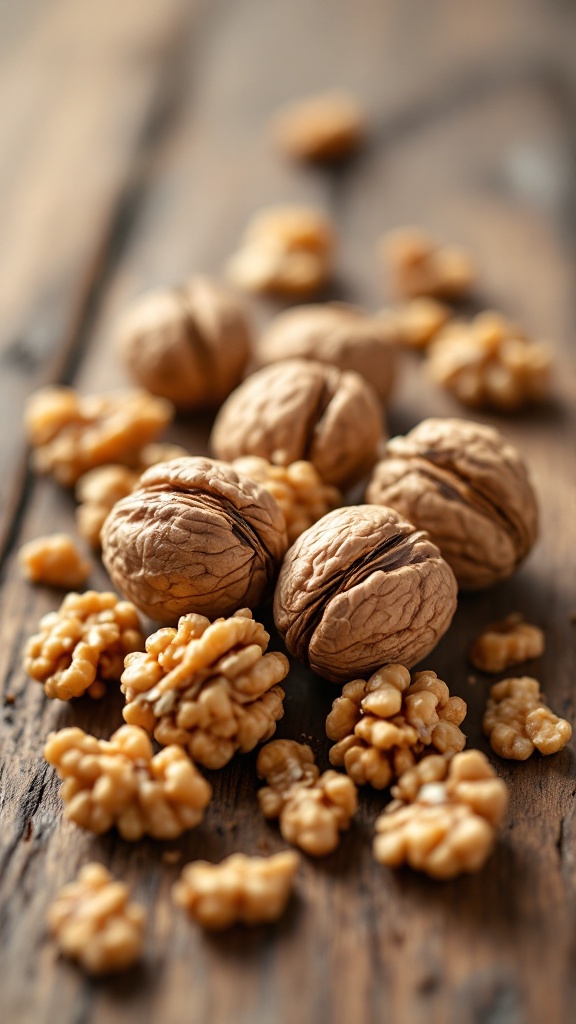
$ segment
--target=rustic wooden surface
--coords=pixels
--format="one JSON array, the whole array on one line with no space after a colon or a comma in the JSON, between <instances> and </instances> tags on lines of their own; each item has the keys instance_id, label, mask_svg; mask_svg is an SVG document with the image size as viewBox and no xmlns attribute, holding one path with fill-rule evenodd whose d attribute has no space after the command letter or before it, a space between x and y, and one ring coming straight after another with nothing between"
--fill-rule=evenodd
<instances>
[{"instance_id":1,"label":"rustic wooden surface","mask_svg":"<svg viewBox=\"0 0 576 1024\"><path fill-rule=\"evenodd\" d=\"M21 583L14 555L23 540L56 529L73 529L73 498L29 473L20 420L24 396L42 383L60 380L95 390L124 381L109 340L114 316L126 300L150 284L181 279L193 270L219 270L252 210L271 201L300 200L321 204L335 217L342 239L336 294L376 306L385 300L373 251L377 234L400 223L418 223L471 247L482 266L482 304L496 305L557 346L555 401L546 410L512 419L490 418L528 455L542 501L542 540L516 579L488 593L462 598L453 628L427 663L469 701L469 742L486 749L479 725L487 684L470 681L465 652L478 624L517 608L546 629L547 653L533 668L556 710L574 720L574 610L576 382L573 362L576 219L576 10L563 0L490 0L472 5L450 0L301 0L284 5L266 0L115 0L23 0L0 7L0 375L3 423L0 437L2 588L0 594L0 672L4 687L0 843L0 1018L8 1022L218 1024L349 1022L356 1024L513 1024L573 1021L576 883L574 750L523 764L497 763L512 789L510 810L497 852L479 875L439 885L404 870L393 874L373 862L370 849L373 822L384 796L366 794L356 823L332 858L303 865L291 909L277 926L207 938L171 907L169 889L180 868L161 863L161 843L127 844L112 836L96 839L62 821L55 774L41 759L41 745L50 728L76 723L106 737L120 722L120 700L51 702L21 672L21 649L41 614L57 605L56 594ZM45 906L82 863L95 856L131 883L151 912L145 962L121 978L94 983L56 956L44 933ZM363 99L371 120L371 142L357 160L335 172L303 170L279 159L266 139L266 120L279 102L333 84L349 85ZM214 777L215 799L204 824L178 844L185 859L281 849L278 832L257 813L254 757L245 757ZM324 767L327 748L322 725L335 689L294 666L279 735L310 739ZM426 384L416 359L409 360L388 415L392 432L402 432L427 414L459 414L455 405ZM198 452L204 450L208 423L181 420L172 435Z\"/></svg>"}]
</instances>

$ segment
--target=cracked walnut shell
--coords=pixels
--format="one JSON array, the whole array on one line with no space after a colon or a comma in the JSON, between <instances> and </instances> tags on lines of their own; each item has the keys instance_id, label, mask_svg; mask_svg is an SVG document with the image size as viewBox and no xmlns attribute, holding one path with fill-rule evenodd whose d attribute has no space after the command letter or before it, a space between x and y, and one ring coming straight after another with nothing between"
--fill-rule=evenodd
<instances>
[{"instance_id":1,"label":"cracked walnut shell","mask_svg":"<svg viewBox=\"0 0 576 1024\"><path fill-rule=\"evenodd\" d=\"M456 583L452 571L428 537L391 509L366 505L342 508L330 513L303 534L288 551L277 584L274 602L274 620L290 651L320 675L334 682L344 682L375 671L384 664L400 662L410 667L431 652L449 625L456 607Z\"/></svg>"},{"instance_id":2,"label":"cracked walnut shell","mask_svg":"<svg viewBox=\"0 0 576 1024\"><path fill-rule=\"evenodd\" d=\"M483 722L483 727L493 749L500 757L517 760L525 760L537 749L542 755L550 755L562 749L571 738L572 728L569 722L555 715L547 705L541 693L538 681L530 677L504 679L491 687Z\"/></svg>"},{"instance_id":3,"label":"cracked walnut shell","mask_svg":"<svg viewBox=\"0 0 576 1024\"><path fill-rule=\"evenodd\" d=\"M335 90L291 102L277 112L272 126L274 137L279 147L287 154L296 159L321 162L336 161L348 156L358 148L364 133L364 119L359 104L349 92Z\"/></svg>"},{"instance_id":4,"label":"cracked walnut shell","mask_svg":"<svg viewBox=\"0 0 576 1024\"><path fill-rule=\"evenodd\" d=\"M468 293L475 282L476 269L470 256L464 249L451 245L439 245L418 228L403 227L390 232L382 239L381 250L389 272L393 289L397 295L407 298L427 297L451 300L459 299Z\"/></svg>"},{"instance_id":5,"label":"cracked walnut shell","mask_svg":"<svg viewBox=\"0 0 576 1024\"><path fill-rule=\"evenodd\" d=\"M19 551L19 561L24 574L29 581L65 589L80 587L85 583L93 568L92 562L83 556L74 539L65 533L59 533L33 539L22 546Z\"/></svg>"},{"instance_id":6,"label":"cracked walnut shell","mask_svg":"<svg viewBox=\"0 0 576 1024\"><path fill-rule=\"evenodd\" d=\"M544 633L540 628L524 621L522 615L513 613L501 621L485 627L470 648L469 657L474 667L483 672L492 673L499 673L512 666L541 656L545 648Z\"/></svg>"},{"instance_id":7,"label":"cracked walnut shell","mask_svg":"<svg viewBox=\"0 0 576 1024\"><path fill-rule=\"evenodd\" d=\"M457 419L429 419L422 422L405 436L391 439L386 446L384 458L376 466L366 492L366 500L372 504L392 507L430 535L452 568L461 588L471 590L484 588L509 577L535 544L538 531L538 511L536 497L525 465L519 453L497 430L479 423Z\"/></svg>"}]
</instances>

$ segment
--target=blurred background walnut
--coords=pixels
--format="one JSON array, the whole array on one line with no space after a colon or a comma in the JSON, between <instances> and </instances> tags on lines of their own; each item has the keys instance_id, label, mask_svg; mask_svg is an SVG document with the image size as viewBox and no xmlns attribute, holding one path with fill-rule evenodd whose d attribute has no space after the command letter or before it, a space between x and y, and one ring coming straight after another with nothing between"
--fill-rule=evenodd
<instances>
[{"instance_id":1,"label":"blurred background walnut","mask_svg":"<svg viewBox=\"0 0 576 1024\"><path fill-rule=\"evenodd\" d=\"M476 639L470 648L469 657L474 667L483 672L498 673L512 666L538 657L544 652L545 642L543 631L538 627L524 621L523 616L514 612L501 621L487 626Z\"/></svg>"},{"instance_id":2,"label":"blurred background walnut","mask_svg":"<svg viewBox=\"0 0 576 1024\"><path fill-rule=\"evenodd\" d=\"M44 584L65 589L80 587L85 583L93 568L91 560L84 557L74 539L65 533L58 533L47 536L35 538L22 546L19 551L19 562L25 576L30 582Z\"/></svg>"},{"instance_id":3,"label":"blurred background walnut","mask_svg":"<svg viewBox=\"0 0 576 1024\"><path fill-rule=\"evenodd\" d=\"M435 242L423 231L417 228L403 227L390 232L382 239L380 246L394 293L403 298L429 297L451 300L459 299L467 294L475 283L476 269L471 257L464 249L451 245L442 245Z\"/></svg>"},{"instance_id":4,"label":"blurred background walnut","mask_svg":"<svg viewBox=\"0 0 576 1024\"><path fill-rule=\"evenodd\" d=\"M399 341L404 347L420 350L426 349L449 320L451 316L451 311L449 307L435 299L430 297L422 296L410 300L390 311L384 310L381 315L387 314L391 319Z\"/></svg>"},{"instance_id":5,"label":"blurred background walnut","mask_svg":"<svg viewBox=\"0 0 576 1024\"><path fill-rule=\"evenodd\" d=\"M336 90L294 101L279 110L273 119L272 130L275 141L286 154L296 159L323 162L339 160L350 155L360 146L364 133L364 118L359 104L351 94L343 90Z\"/></svg>"},{"instance_id":6,"label":"blurred background walnut","mask_svg":"<svg viewBox=\"0 0 576 1024\"><path fill-rule=\"evenodd\" d=\"M540 682L530 677L522 677L502 680L491 687L483 721L483 727L493 749L500 757L524 761L537 749L542 755L550 755L562 749L571 738L572 728L569 722L555 715L547 705L540 690Z\"/></svg>"}]
</instances>

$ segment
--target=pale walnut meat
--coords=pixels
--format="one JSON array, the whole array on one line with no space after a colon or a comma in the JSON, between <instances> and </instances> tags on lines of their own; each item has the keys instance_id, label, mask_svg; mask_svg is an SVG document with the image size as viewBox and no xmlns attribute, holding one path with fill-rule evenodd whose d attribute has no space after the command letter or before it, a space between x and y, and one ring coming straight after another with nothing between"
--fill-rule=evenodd
<instances>
[{"instance_id":1,"label":"pale walnut meat","mask_svg":"<svg viewBox=\"0 0 576 1024\"><path fill-rule=\"evenodd\" d=\"M507 786L497 776L484 754L475 749L456 754L450 762L441 756L428 756L402 776L392 791L395 798L377 820L374 853L376 860L389 867L398 867L404 864L433 878L443 880L480 870L494 847L497 831L506 810L508 799Z\"/></svg>"},{"instance_id":2,"label":"pale walnut meat","mask_svg":"<svg viewBox=\"0 0 576 1024\"><path fill-rule=\"evenodd\" d=\"M93 565L90 559L85 558L72 537L63 533L59 533L33 539L22 546L19 551L19 562L24 575L30 582L68 589L83 586L92 570Z\"/></svg>"},{"instance_id":3,"label":"pale walnut meat","mask_svg":"<svg viewBox=\"0 0 576 1024\"><path fill-rule=\"evenodd\" d=\"M258 776L268 784L257 792L261 809L266 818L278 818L281 833L285 840L299 847L310 856L323 856L332 852L338 845L340 832L349 829L351 819L357 809L357 790L350 778L329 770L320 775L310 746L290 740L275 740L263 747L258 756L256 767Z\"/></svg>"},{"instance_id":4,"label":"pale walnut meat","mask_svg":"<svg viewBox=\"0 0 576 1024\"><path fill-rule=\"evenodd\" d=\"M335 366L344 371L355 371L371 384L383 399L389 395L394 381L398 332L394 318L372 315L357 307L341 303L325 303L300 306L281 312L265 328L258 343L256 354L257 363L261 366L292 358L310 359Z\"/></svg>"},{"instance_id":5,"label":"pale walnut meat","mask_svg":"<svg viewBox=\"0 0 576 1024\"><path fill-rule=\"evenodd\" d=\"M274 734L277 720L282 717L284 692L278 684L286 677L290 665L283 653L267 652L270 637L262 625L254 620L249 609L242 609L230 618L213 621L193 613L182 617L177 628L163 628L148 638L145 653L127 656L121 682L127 703L123 713L126 721L144 727L162 745L176 743L186 747L193 759L211 769L222 768L238 750L244 754Z\"/></svg>"},{"instance_id":6,"label":"pale walnut meat","mask_svg":"<svg viewBox=\"0 0 576 1024\"><path fill-rule=\"evenodd\" d=\"M467 705L460 697L450 695L448 686L431 671L417 672L411 684L409 671L401 665L385 665L367 680L355 680L345 685L341 696L335 700L326 722L326 734L337 743L330 750L330 762L336 767L344 767L357 786L369 784L378 789L383 789L424 756L439 752L447 759L464 749L466 738L459 727L466 715Z\"/></svg>"},{"instance_id":7,"label":"pale walnut meat","mask_svg":"<svg viewBox=\"0 0 576 1024\"><path fill-rule=\"evenodd\" d=\"M562 749L571 738L572 728L569 722L555 715L547 705L541 692L539 681L530 677L504 679L491 687L483 721L483 727L493 749L500 757L517 760L525 760L537 749L542 755L550 755Z\"/></svg>"},{"instance_id":8,"label":"pale walnut meat","mask_svg":"<svg viewBox=\"0 0 576 1024\"><path fill-rule=\"evenodd\" d=\"M410 667L430 653L449 626L456 607L457 585L452 571L428 536L389 508L364 505L342 508L330 513L303 534L288 551L277 584L274 602L274 618L290 652L323 677L340 684L374 672L383 664L400 663Z\"/></svg>"},{"instance_id":9,"label":"pale walnut meat","mask_svg":"<svg viewBox=\"0 0 576 1024\"><path fill-rule=\"evenodd\" d=\"M159 436L173 418L174 407L167 401L140 390L126 390L94 395L82 395L74 389L65 387L47 387L35 392L26 400L25 423L29 441L33 449L33 466L38 472L52 475L59 483L72 487L81 475L94 467L111 463L137 465L140 450Z\"/></svg>"},{"instance_id":10,"label":"pale walnut meat","mask_svg":"<svg viewBox=\"0 0 576 1024\"><path fill-rule=\"evenodd\" d=\"M484 628L470 648L469 657L474 667L481 671L489 673L499 673L512 666L541 656L544 652L545 642L543 631L538 627L526 622L521 614L513 613L500 622L494 623Z\"/></svg>"},{"instance_id":11,"label":"pale walnut meat","mask_svg":"<svg viewBox=\"0 0 576 1024\"><path fill-rule=\"evenodd\" d=\"M83 969L94 976L126 970L140 958L144 940L144 932L147 914L144 907L135 902L130 902L130 893L127 885L114 879L102 864L92 862L82 867L75 880L61 888L56 899L48 908L47 917L48 927L61 953L78 962Z\"/></svg>"},{"instance_id":12,"label":"pale walnut meat","mask_svg":"<svg viewBox=\"0 0 576 1024\"><path fill-rule=\"evenodd\" d=\"M294 359L270 365L249 377L228 399L217 416L211 436L211 446L217 457L230 461L245 455L255 455L286 466L298 460L310 461L325 483L345 488L360 479L373 466L383 431L381 407L375 392L357 373L307 360Z\"/></svg>"},{"instance_id":13,"label":"pale walnut meat","mask_svg":"<svg viewBox=\"0 0 576 1024\"><path fill-rule=\"evenodd\" d=\"M394 325L399 342L405 347L418 350L426 350L451 317L451 311L449 307L433 298L423 296L410 300L398 307L390 314L394 319Z\"/></svg>"},{"instance_id":14,"label":"pale walnut meat","mask_svg":"<svg viewBox=\"0 0 576 1024\"><path fill-rule=\"evenodd\" d=\"M470 590L485 588L509 577L529 552L538 537L538 510L536 497L525 465L518 451L496 430L483 424L457 419L429 419L422 422L405 436L391 439L386 446L384 457L376 466L366 492L368 503L393 507L418 527L428 532L454 571L460 587Z\"/></svg>"},{"instance_id":15,"label":"pale walnut meat","mask_svg":"<svg viewBox=\"0 0 576 1024\"><path fill-rule=\"evenodd\" d=\"M80 827L100 835L115 827L124 840L136 841L146 834L157 839L174 839L200 823L212 794L212 788L199 772L182 747L175 745L167 747L154 756L150 739L145 730L126 724L116 731L108 741L98 739L76 727L66 728L49 735L44 751L45 759L56 768L63 783L60 793L65 806L64 815Z\"/></svg>"},{"instance_id":16,"label":"pale walnut meat","mask_svg":"<svg viewBox=\"0 0 576 1024\"><path fill-rule=\"evenodd\" d=\"M476 280L476 268L469 254L462 248L452 245L438 244L419 228L403 227L390 232L381 240L380 248L394 292L401 297L407 298L428 297L450 300L462 298L470 291Z\"/></svg>"},{"instance_id":17,"label":"pale walnut meat","mask_svg":"<svg viewBox=\"0 0 576 1024\"><path fill-rule=\"evenodd\" d=\"M135 491L115 504L102 529L103 558L114 584L142 611L158 622L175 623L181 614L197 612L212 618L232 613L241 607L258 605L271 592L287 543L285 522L280 508L265 488L224 463L205 458L181 458L152 467L143 474Z\"/></svg>"},{"instance_id":18,"label":"pale walnut meat","mask_svg":"<svg viewBox=\"0 0 576 1024\"><path fill-rule=\"evenodd\" d=\"M154 289L137 298L122 316L116 331L116 345L127 368L135 381L150 392L168 399L179 409L186 410L217 407L240 381L251 352L251 333L246 311L240 299L224 285L206 276L195 276L180 287Z\"/></svg>"},{"instance_id":19,"label":"pale walnut meat","mask_svg":"<svg viewBox=\"0 0 576 1024\"><path fill-rule=\"evenodd\" d=\"M31 677L42 684L47 697L68 700L86 693L97 700L105 695L108 683L120 680L126 654L144 649L144 639L136 609L131 603L119 600L115 593L88 591L83 594L69 593L64 599L59 609L42 617L39 624L40 632L29 639L24 651L24 669Z\"/></svg>"},{"instance_id":20,"label":"pale walnut meat","mask_svg":"<svg viewBox=\"0 0 576 1024\"><path fill-rule=\"evenodd\" d=\"M288 155L296 159L307 161L328 162L343 159L357 150L364 135L364 118L357 100L348 92L335 90L291 102L278 111L273 120L272 131L277 145Z\"/></svg>"},{"instance_id":21,"label":"pale walnut meat","mask_svg":"<svg viewBox=\"0 0 576 1024\"><path fill-rule=\"evenodd\" d=\"M204 928L214 930L227 928L238 922L248 925L256 925L276 921L284 911L290 896L294 876L299 866L300 858L294 851L285 851L269 857L250 857L240 853L234 854L216 865L205 861L196 861L185 866L179 880L171 889L174 903L182 907Z\"/></svg>"}]
</instances>

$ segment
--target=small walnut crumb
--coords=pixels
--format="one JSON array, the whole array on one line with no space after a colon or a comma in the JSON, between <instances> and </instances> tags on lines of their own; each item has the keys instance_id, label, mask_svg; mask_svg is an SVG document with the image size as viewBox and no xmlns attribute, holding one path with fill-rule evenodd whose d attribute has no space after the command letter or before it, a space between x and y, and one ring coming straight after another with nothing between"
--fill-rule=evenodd
<instances>
[{"instance_id":1,"label":"small walnut crumb","mask_svg":"<svg viewBox=\"0 0 576 1024\"><path fill-rule=\"evenodd\" d=\"M127 656L121 680L127 703L123 713L126 722L144 727L162 745L175 743L186 747L194 760L212 769L224 767L238 750L245 754L273 734L278 720L282 717L284 692L278 684L288 674L289 664L287 658L279 652L266 652L270 637L262 625L254 621L249 609L242 609L230 618L218 618L212 623L205 617L193 613L180 617L178 629L167 627L159 630L146 640L146 652Z\"/></svg>"},{"instance_id":2,"label":"small walnut crumb","mask_svg":"<svg viewBox=\"0 0 576 1024\"><path fill-rule=\"evenodd\" d=\"M250 222L240 248L228 263L229 278L239 287L254 292L269 292L292 297L306 296L315 292L327 281L331 271L335 241L332 225L325 215L314 209L302 207L280 206L262 210Z\"/></svg>"},{"instance_id":3,"label":"small walnut crumb","mask_svg":"<svg viewBox=\"0 0 576 1024\"><path fill-rule=\"evenodd\" d=\"M309 746L290 740L276 740L266 745L259 753L256 766L258 776L265 779L268 784L259 791L258 797L262 813L268 818L279 818L280 832L286 840L313 856L323 856L333 851L339 843L339 832L348 829L357 808L357 791L350 779L330 770L320 774Z\"/></svg>"},{"instance_id":4,"label":"small walnut crumb","mask_svg":"<svg viewBox=\"0 0 576 1024\"><path fill-rule=\"evenodd\" d=\"M460 298L469 292L476 279L476 268L469 254L463 249L449 245L439 245L419 229L405 227L390 232L382 239L381 250L389 271L393 288L398 295L408 298L428 297L452 300Z\"/></svg>"},{"instance_id":5,"label":"small walnut crumb","mask_svg":"<svg viewBox=\"0 0 576 1024\"><path fill-rule=\"evenodd\" d=\"M513 613L501 621L487 626L470 647L469 658L476 669L488 673L499 673L516 664L539 657L544 651L545 646L544 633L540 628L525 622L521 614Z\"/></svg>"},{"instance_id":6,"label":"small walnut crumb","mask_svg":"<svg viewBox=\"0 0 576 1024\"><path fill-rule=\"evenodd\" d=\"M146 835L159 839L173 839L199 824L212 795L211 786L200 774L184 750L176 745L167 747L154 756L150 739L145 731L135 726L122 726L106 741L98 739L77 727L66 728L49 735L44 751L46 760L55 766L64 781L61 790L66 817L85 829L101 835L115 826L124 840L135 841Z\"/></svg>"},{"instance_id":7,"label":"small walnut crumb","mask_svg":"<svg viewBox=\"0 0 576 1024\"><path fill-rule=\"evenodd\" d=\"M101 698L106 691L106 682L119 680L123 669L125 655L143 649L144 641L136 608L129 602L120 600L115 593L88 591L83 594L69 593L64 599L59 609L42 617L39 624L40 632L29 639L25 648L24 668L32 678L44 684L45 693L50 698L65 700L80 696L86 692L95 699Z\"/></svg>"},{"instance_id":8,"label":"small walnut crumb","mask_svg":"<svg viewBox=\"0 0 576 1024\"><path fill-rule=\"evenodd\" d=\"M196 861L185 866L180 879L172 888L174 902L185 909L204 928L215 930L224 929L238 922L249 925L272 922L278 919L284 911L290 895L293 879L300 862L299 856L293 851L285 851L269 857L250 857L240 853L232 855L217 865L204 861Z\"/></svg>"},{"instance_id":9,"label":"small walnut crumb","mask_svg":"<svg viewBox=\"0 0 576 1024\"><path fill-rule=\"evenodd\" d=\"M14 705L16 701L16 697L15 695L11 693L7 693L4 698L4 704L7 705Z\"/></svg>"},{"instance_id":10,"label":"small walnut crumb","mask_svg":"<svg viewBox=\"0 0 576 1024\"><path fill-rule=\"evenodd\" d=\"M139 904L130 902L128 885L115 880L102 864L92 862L81 868L75 881L61 888L56 899L48 909L47 924L62 954L75 960L90 974L97 975L120 971L128 968L139 959L142 950L146 920L146 909Z\"/></svg>"},{"instance_id":11,"label":"small walnut crumb","mask_svg":"<svg viewBox=\"0 0 576 1024\"><path fill-rule=\"evenodd\" d=\"M491 687L483 722L484 731L489 738L493 750L500 756L507 759L526 760L537 748L542 755L552 754L562 749L571 738L572 728L569 722L556 716L545 703L537 680L529 677L504 679Z\"/></svg>"},{"instance_id":12,"label":"small walnut crumb","mask_svg":"<svg viewBox=\"0 0 576 1024\"><path fill-rule=\"evenodd\" d=\"M396 309L392 314L400 343L409 348L422 350L427 348L451 317L451 311L448 306L431 297L422 296L412 299Z\"/></svg>"},{"instance_id":13,"label":"small walnut crumb","mask_svg":"<svg viewBox=\"0 0 576 1024\"><path fill-rule=\"evenodd\" d=\"M487 759L480 751L470 750L455 755L449 763L441 756L428 756L401 777L392 791L395 798L377 820L374 853L375 859L389 867L400 867L403 863L436 879L450 879L460 874L478 871L482 867L493 848L497 829L504 815L508 800L507 786L497 776Z\"/></svg>"},{"instance_id":14,"label":"small walnut crumb","mask_svg":"<svg viewBox=\"0 0 576 1024\"><path fill-rule=\"evenodd\" d=\"M178 850L167 850L162 852L161 857L162 862L169 865L173 865L178 863L182 858L182 851Z\"/></svg>"},{"instance_id":15,"label":"small walnut crumb","mask_svg":"<svg viewBox=\"0 0 576 1024\"><path fill-rule=\"evenodd\" d=\"M462 404L475 408L489 407L506 410L514 410L529 403L544 400L549 392L551 353L547 346L532 341L515 325L493 312L484 312L469 323L456 323L446 326L429 350L428 368L432 379L450 391Z\"/></svg>"},{"instance_id":16,"label":"small walnut crumb","mask_svg":"<svg viewBox=\"0 0 576 1024\"><path fill-rule=\"evenodd\" d=\"M337 767L343 767L357 785L371 784L374 788L383 789L425 755L438 751L448 759L464 748L466 738L459 727L466 714L467 704L459 697L450 695L448 686L431 671L416 673L411 684L409 671L401 665L391 664L380 669L367 680L358 679L345 685L341 696L335 700L326 723L326 731L329 738L337 741L330 751L330 763Z\"/></svg>"},{"instance_id":17,"label":"small walnut crumb","mask_svg":"<svg viewBox=\"0 0 576 1024\"><path fill-rule=\"evenodd\" d=\"M338 160L349 155L359 147L364 131L364 119L359 105L353 96L343 91L334 91L293 102L277 112L272 128L275 140L281 149L289 155L297 159L315 161L327 161Z\"/></svg>"},{"instance_id":18,"label":"small walnut crumb","mask_svg":"<svg viewBox=\"0 0 576 1024\"><path fill-rule=\"evenodd\" d=\"M275 465L258 456L245 456L232 461L233 467L239 472L262 484L277 502L280 507L286 522L288 541L290 545L307 529L331 510L342 504L342 493L335 487L324 483L312 463L302 460L291 463L287 466Z\"/></svg>"},{"instance_id":19,"label":"small walnut crumb","mask_svg":"<svg viewBox=\"0 0 576 1024\"><path fill-rule=\"evenodd\" d=\"M93 568L92 562L84 557L73 538L63 532L51 535L40 537L28 542L21 547L19 553L19 562L26 579L32 582L65 589L80 587L85 583Z\"/></svg>"},{"instance_id":20,"label":"small walnut crumb","mask_svg":"<svg viewBox=\"0 0 576 1024\"><path fill-rule=\"evenodd\" d=\"M33 464L37 472L53 475L57 481L67 486L73 486L81 475L94 467L111 463L137 465L141 449L159 435L171 421L175 410L170 402L140 390L126 390L104 394L85 396L71 388L61 387L47 387L33 393L27 401L25 413L25 422L29 440L34 449Z\"/></svg>"}]
</instances>

